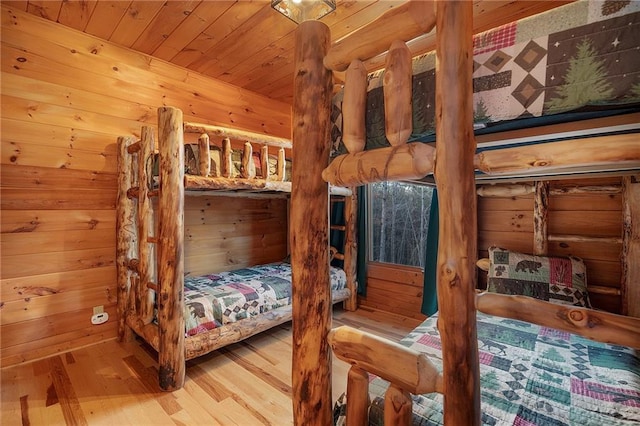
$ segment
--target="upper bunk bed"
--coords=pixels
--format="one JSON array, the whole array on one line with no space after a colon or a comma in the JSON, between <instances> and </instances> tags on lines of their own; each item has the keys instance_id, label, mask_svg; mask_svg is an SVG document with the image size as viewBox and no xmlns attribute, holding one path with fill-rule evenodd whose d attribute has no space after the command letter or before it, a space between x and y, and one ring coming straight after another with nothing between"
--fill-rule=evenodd
<instances>
[{"instance_id":1,"label":"upper bunk bed","mask_svg":"<svg viewBox=\"0 0 640 426\"><path fill-rule=\"evenodd\" d=\"M316 21L303 22L297 31L294 103L294 144L304 140L307 150L297 151L296 158L319 175L305 183L310 190L292 197L292 217L302 217L323 197L321 181L350 187L388 180L418 180L432 174L437 187L440 213L437 263L438 321L441 369L424 354L353 329L330 329L330 309L326 309L328 279L320 263L316 269L307 260L322 251L319 245L292 250L292 267L316 277L315 297L302 281L294 281L294 288L305 297L294 300L293 339L293 403L295 424L328 424L332 422L330 392L331 357L324 339L329 342L336 355L352 365L348 378L347 425L365 424L368 417L369 371L392 383L385 394L385 424L411 424L412 394L441 392L444 425L473 425L482 424L480 367L477 311L494 316L522 320L564 333L573 333L613 346L628 346L623 352L630 353L640 346L639 319L579 307L560 305L528 297L476 292L477 228L476 172L492 175L516 174L526 176L571 167L574 173L607 164L612 172L622 174L631 218L622 243L634 254L625 278L636 288L640 280L640 268L636 260L640 251L637 236L638 213L637 202L640 188L631 174L640 168L640 145L636 118L630 119L632 128L614 134L587 132L542 143L547 138L543 126L527 130L533 139L525 143L478 152L473 122L475 101L473 87L474 62L472 28L473 2L417 1L400 5L331 46L329 28ZM422 99L412 107L411 53L404 43L436 28L434 103ZM387 51L381 102L373 107L380 115L384 109L383 133L388 145L367 150L370 111L366 100L367 80L366 60ZM615 17L626 15L625 40L637 44L637 5L631 4L632 14L623 10L631 2L619 2L615 7L594 1L580 3L588 21L589 11L601 8L596 22L602 26L602 16ZM336 156L329 166L313 165L330 141L330 114L342 116L342 134L347 153ZM412 140L413 116L425 114L424 107L434 108L435 145ZM331 73L347 70L341 109L331 103ZM300 238L308 241L323 233L323 225L311 226L300 221ZM631 62L636 80L639 72L637 59ZM623 41L613 37L613 49ZM631 94L638 80L625 89ZM637 303L638 291L629 296ZM634 59L637 46L628 52ZM608 55L614 64L618 56Z\"/></svg>"},{"instance_id":2,"label":"upper bunk bed","mask_svg":"<svg viewBox=\"0 0 640 426\"><path fill-rule=\"evenodd\" d=\"M575 162L571 165L553 162L554 148L541 145L548 142L574 141L563 145L567 151L595 149L634 142L640 129L640 70L637 65L637 53L640 48L640 2L619 3L616 7L601 1L577 1L478 34L473 37L473 122L477 145L476 180L481 181L508 181L518 178L528 179L589 173L639 169L640 163L612 157L588 167ZM364 142L364 151L379 148L390 148L399 133L408 142L420 142L433 145L435 138L435 96L436 52L431 52L411 59L410 67L394 65L391 75L385 69L367 73L369 63L380 64L382 60L342 61L338 67L346 68L344 89L334 95L332 107L332 157L338 157L348 152L345 138ZM508 147L522 149L510 151L513 158L537 157L526 170L515 171L522 163L497 168L492 163L493 151ZM411 75L400 106L386 105L385 93L399 77L405 81ZM388 106L403 114L402 125L393 131L385 126L385 110ZM390 48L387 63L392 55L410 56L409 47L398 45ZM433 183L433 178L418 168L409 178ZM357 95L366 90L366 99ZM356 107L355 101L365 103Z\"/></svg>"},{"instance_id":3,"label":"upper bunk bed","mask_svg":"<svg viewBox=\"0 0 640 426\"><path fill-rule=\"evenodd\" d=\"M198 266L196 277L185 271L185 253L191 242L202 251L202 247L185 235L185 207L207 195L254 197L288 195L291 191L291 166L286 166L284 151L292 145L289 141L264 135L200 124L184 123L182 111L172 107L160 107L158 111L158 153L155 149L155 129L144 125L139 141L132 137L118 137L117 261L118 283L118 327L120 340L130 340L136 333L159 353L159 378L161 389L178 390L184 383L185 361L239 341L292 319L292 269L288 259L261 265L251 265L241 269L233 262L228 262L229 271L208 268L208 264ZM326 267L331 279L331 304L343 301L347 309L355 310L355 212L355 196L348 188L332 188L333 199L344 203L344 224L334 226L343 233L344 247L330 247L327 238L324 253L341 261L342 267L330 267L328 256ZM232 152L230 138L246 141L242 153ZM267 146L277 146L279 155L274 159L270 158ZM262 145L260 156L253 156L252 142ZM220 149L210 146L213 137L223 138ZM329 207L319 212L328 223ZM216 203L208 201L197 205L208 205L215 213ZM186 135L197 138L198 146L193 146ZM203 230L211 232L215 227L203 226Z\"/></svg>"}]
</instances>

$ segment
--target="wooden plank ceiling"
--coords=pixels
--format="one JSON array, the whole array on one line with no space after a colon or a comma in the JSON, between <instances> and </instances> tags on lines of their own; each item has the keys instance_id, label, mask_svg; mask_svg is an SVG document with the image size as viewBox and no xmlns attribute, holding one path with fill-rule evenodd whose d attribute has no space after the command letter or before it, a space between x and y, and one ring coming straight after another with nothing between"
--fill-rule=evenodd
<instances>
[{"instance_id":1,"label":"wooden plank ceiling","mask_svg":"<svg viewBox=\"0 0 640 426\"><path fill-rule=\"evenodd\" d=\"M6 1L2 3L132 49L170 62L188 69L291 104L293 91L293 56L295 24L270 8L270 1L179 0L161 1L135 0L40 0ZM478 32L564 4L569 1L520 1L474 0L474 31ZM388 10L405 2L405 0L372 0L368 1L338 0L337 10L322 19L331 28L333 39L337 40ZM435 38L431 33L414 42L410 47L416 55L433 49ZM380 68L381 60L369 61L368 68Z\"/></svg>"}]
</instances>

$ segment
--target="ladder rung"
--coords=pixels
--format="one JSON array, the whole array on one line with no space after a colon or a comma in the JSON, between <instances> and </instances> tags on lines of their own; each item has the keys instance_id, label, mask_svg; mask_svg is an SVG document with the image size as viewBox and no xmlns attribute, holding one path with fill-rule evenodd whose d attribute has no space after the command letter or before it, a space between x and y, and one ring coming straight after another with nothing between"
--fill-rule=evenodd
<instances>
[{"instance_id":1,"label":"ladder rung","mask_svg":"<svg viewBox=\"0 0 640 426\"><path fill-rule=\"evenodd\" d=\"M335 230L344 231L346 230L346 226L344 225L330 225L330 229Z\"/></svg>"}]
</instances>

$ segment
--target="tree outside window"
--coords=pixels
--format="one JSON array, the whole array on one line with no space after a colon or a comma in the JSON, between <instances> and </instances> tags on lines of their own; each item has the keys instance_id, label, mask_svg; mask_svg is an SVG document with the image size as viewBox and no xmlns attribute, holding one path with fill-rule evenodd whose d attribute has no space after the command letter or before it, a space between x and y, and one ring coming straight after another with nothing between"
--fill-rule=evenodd
<instances>
[{"instance_id":1,"label":"tree outside window","mask_svg":"<svg viewBox=\"0 0 640 426\"><path fill-rule=\"evenodd\" d=\"M414 266L424 268L430 208L433 194L433 188L428 186L404 182L383 182L368 185L369 213L369 246L370 260L374 261Z\"/></svg>"}]
</instances>

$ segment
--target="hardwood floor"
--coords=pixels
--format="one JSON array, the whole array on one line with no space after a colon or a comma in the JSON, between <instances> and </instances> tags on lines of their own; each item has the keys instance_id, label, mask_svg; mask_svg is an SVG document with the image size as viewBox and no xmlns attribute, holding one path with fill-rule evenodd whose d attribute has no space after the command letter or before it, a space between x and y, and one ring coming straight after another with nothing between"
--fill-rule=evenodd
<instances>
[{"instance_id":1,"label":"hardwood floor","mask_svg":"<svg viewBox=\"0 0 640 426\"><path fill-rule=\"evenodd\" d=\"M186 383L182 389L171 393L162 392L158 387L156 353L139 342L122 344L113 340L27 364L5 368L1 372L1 395L0 424L5 425L55 425L59 424L80 425L166 425L283 425L292 424L291 391L291 324L287 323L241 342L188 362ZM345 324L397 341L418 324L418 320L361 308L355 312L347 312L338 308L334 313L334 326ZM334 358L333 365L333 400L345 390L348 365Z\"/></svg>"}]
</instances>

